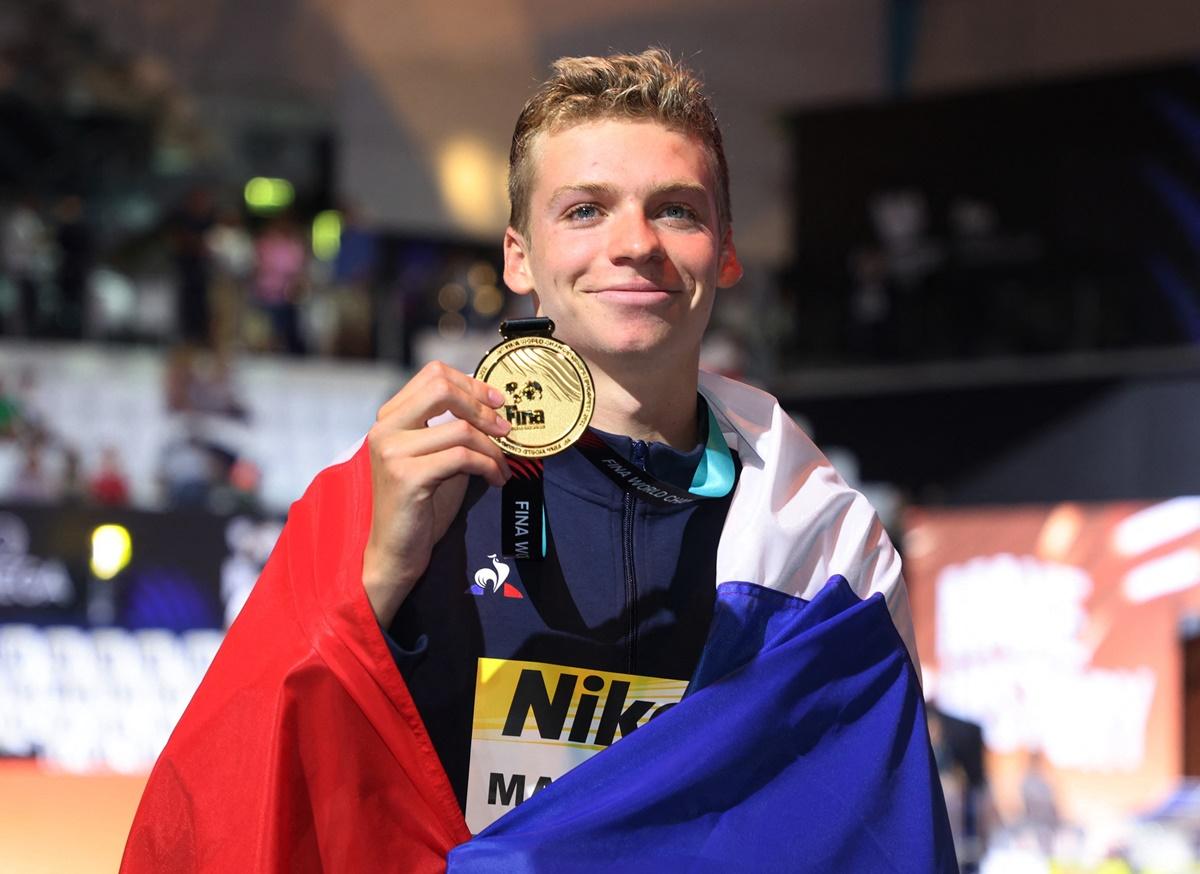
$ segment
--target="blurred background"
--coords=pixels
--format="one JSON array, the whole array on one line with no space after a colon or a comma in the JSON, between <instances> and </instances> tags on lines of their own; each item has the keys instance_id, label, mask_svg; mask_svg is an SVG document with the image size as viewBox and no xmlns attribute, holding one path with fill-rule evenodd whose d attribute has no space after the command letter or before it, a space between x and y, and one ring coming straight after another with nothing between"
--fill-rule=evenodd
<instances>
[{"instance_id":1,"label":"blurred background","mask_svg":"<svg viewBox=\"0 0 1200 874\"><path fill-rule=\"evenodd\" d=\"M588 8L536 0L448 3L371 0L0 0L0 869L7 872L114 871L145 776L265 561L288 511L313 475L366 433L378 406L433 357L471 370L505 316L526 314L498 280L507 145L518 109L555 57L663 45L686 57L706 78L725 132L743 284L719 298L704 365L770 389L880 511L903 552L930 703L931 734L966 872L1200 872L1200 657L1200 173L1200 8L1194 0L745 0L614 0Z\"/></svg>"}]
</instances>

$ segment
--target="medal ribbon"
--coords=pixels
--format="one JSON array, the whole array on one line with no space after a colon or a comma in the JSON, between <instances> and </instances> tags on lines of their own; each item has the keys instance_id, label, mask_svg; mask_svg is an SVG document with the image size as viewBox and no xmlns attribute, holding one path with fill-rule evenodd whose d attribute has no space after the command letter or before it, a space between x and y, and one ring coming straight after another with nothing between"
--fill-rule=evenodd
<instances>
[{"instance_id":1,"label":"medal ribbon","mask_svg":"<svg viewBox=\"0 0 1200 874\"><path fill-rule=\"evenodd\" d=\"M709 409L708 441L689 490L684 490L636 467L609 447L597 433L588 429L574 446L602 472L622 489L640 499L664 506L686 505L702 500L726 496L733 487L736 477L732 456L713 414ZM544 558L546 550L543 479L543 460L505 455L513 474L502 490L502 550L505 557L538 561Z\"/></svg>"},{"instance_id":2,"label":"medal ribbon","mask_svg":"<svg viewBox=\"0 0 1200 874\"><path fill-rule=\"evenodd\" d=\"M597 433L589 428L574 446L598 469L625 491L639 498L664 506L686 505L700 500L723 497L729 493L735 481L735 468L730 450L721 433L719 426L710 408L708 414L708 436L704 453L695 473L690 489L685 490L638 468L615 452Z\"/></svg>"},{"instance_id":3,"label":"medal ribbon","mask_svg":"<svg viewBox=\"0 0 1200 874\"><path fill-rule=\"evenodd\" d=\"M513 475L502 488L501 505L501 554L509 558L539 561L544 558L546 549L543 474L543 461L539 458L526 458L504 453ZM549 318L533 318L508 320L501 325L500 332L506 339L517 336L536 336L553 337L554 323Z\"/></svg>"},{"instance_id":4,"label":"medal ribbon","mask_svg":"<svg viewBox=\"0 0 1200 874\"><path fill-rule=\"evenodd\" d=\"M501 505L501 547L504 556L517 559L540 560L544 557L546 548L542 460L505 455L513 476L503 485Z\"/></svg>"},{"instance_id":5,"label":"medal ribbon","mask_svg":"<svg viewBox=\"0 0 1200 874\"><path fill-rule=\"evenodd\" d=\"M729 494L737 477L731 452L709 407L706 447L689 489L683 489L638 468L612 450L596 432L587 429L574 445L592 464L629 495L664 506L679 506L710 498L720 498ZM513 475L501 490L501 550L504 557L536 561L545 559L547 540L544 501L544 468L542 459L516 456L506 452L506 459ZM509 320L501 325L501 333L507 338L525 335L552 337L554 326L551 320L544 318Z\"/></svg>"}]
</instances>

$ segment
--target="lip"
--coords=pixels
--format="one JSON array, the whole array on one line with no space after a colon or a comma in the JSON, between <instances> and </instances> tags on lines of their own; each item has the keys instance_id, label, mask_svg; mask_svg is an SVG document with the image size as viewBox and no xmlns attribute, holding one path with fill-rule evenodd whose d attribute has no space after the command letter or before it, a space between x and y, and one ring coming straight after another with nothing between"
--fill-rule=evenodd
<instances>
[{"instance_id":1,"label":"lip","mask_svg":"<svg viewBox=\"0 0 1200 874\"><path fill-rule=\"evenodd\" d=\"M645 293L671 293L671 290L656 285L645 283L626 283L607 286L597 289L597 292L622 292Z\"/></svg>"},{"instance_id":2,"label":"lip","mask_svg":"<svg viewBox=\"0 0 1200 874\"><path fill-rule=\"evenodd\" d=\"M619 285L596 289L592 293L602 300L610 303L635 306L647 306L660 304L670 300L678 293L673 291L656 286L642 285Z\"/></svg>"}]
</instances>

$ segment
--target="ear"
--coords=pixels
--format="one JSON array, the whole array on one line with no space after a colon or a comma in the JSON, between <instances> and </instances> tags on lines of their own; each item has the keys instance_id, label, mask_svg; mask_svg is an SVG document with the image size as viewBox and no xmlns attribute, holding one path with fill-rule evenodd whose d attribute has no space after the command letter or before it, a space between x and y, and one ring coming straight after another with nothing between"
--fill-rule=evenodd
<instances>
[{"instance_id":1,"label":"ear","mask_svg":"<svg viewBox=\"0 0 1200 874\"><path fill-rule=\"evenodd\" d=\"M727 288L736 284L743 277L743 268L738 258L734 244L732 226L727 226L724 231L719 258L717 284L719 288Z\"/></svg>"},{"instance_id":2,"label":"ear","mask_svg":"<svg viewBox=\"0 0 1200 874\"><path fill-rule=\"evenodd\" d=\"M535 289L531 268L528 242L523 235L510 225L506 230L503 241L504 279L505 285L516 294L528 294Z\"/></svg>"}]
</instances>

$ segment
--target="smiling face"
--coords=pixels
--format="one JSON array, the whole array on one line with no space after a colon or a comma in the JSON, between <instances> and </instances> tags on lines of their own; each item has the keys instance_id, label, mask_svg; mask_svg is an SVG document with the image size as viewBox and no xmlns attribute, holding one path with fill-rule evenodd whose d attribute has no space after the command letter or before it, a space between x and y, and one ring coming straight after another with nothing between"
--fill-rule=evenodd
<instances>
[{"instance_id":1,"label":"smiling face","mask_svg":"<svg viewBox=\"0 0 1200 874\"><path fill-rule=\"evenodd\" d=\"M504 243L506 285L516 293L534 293L539 313L555 320L557 336L572 345L584 358L613 372L634 365L652 365L667 377L697 365L701 337L709 319L716 288L732 285L742 276L729 229L718 217L714 176L705 148L695 139L654 122L605 119L579 124L557 132L539 134L534 144L535 174L530 196L527 234L509 227Z\"/></svg>"}]
</instances>

